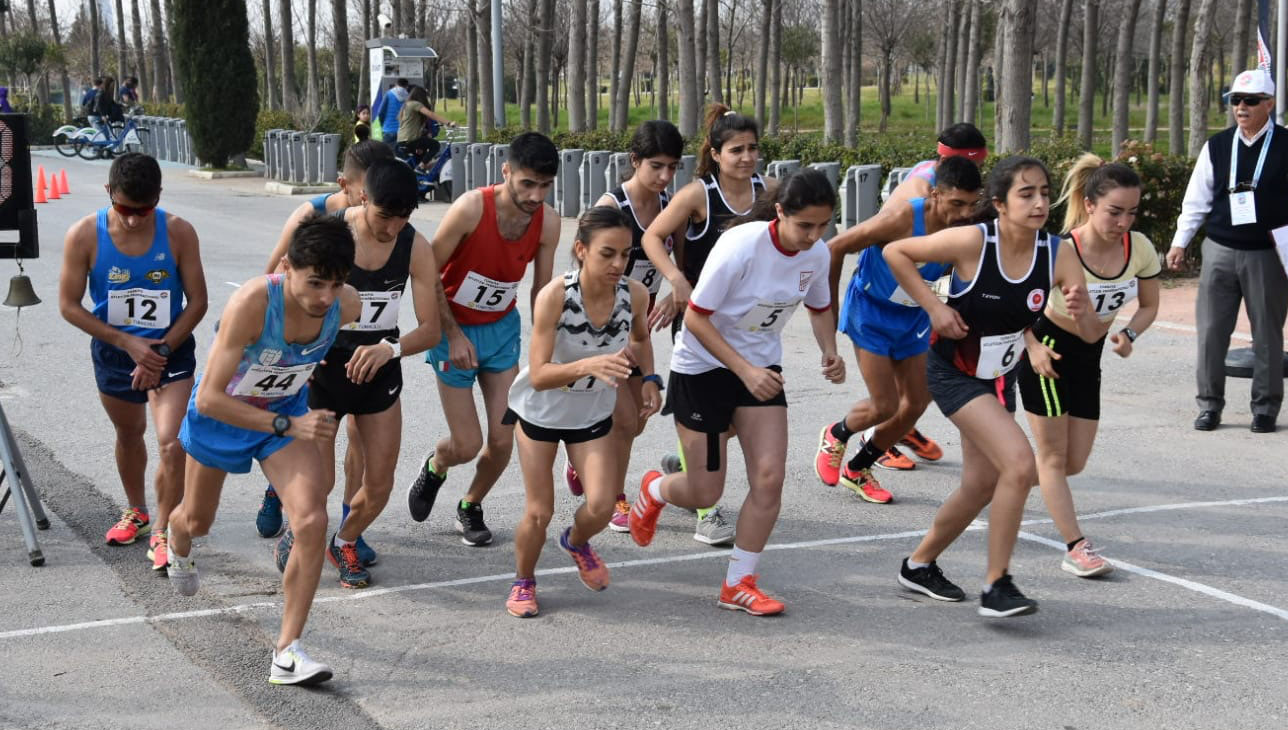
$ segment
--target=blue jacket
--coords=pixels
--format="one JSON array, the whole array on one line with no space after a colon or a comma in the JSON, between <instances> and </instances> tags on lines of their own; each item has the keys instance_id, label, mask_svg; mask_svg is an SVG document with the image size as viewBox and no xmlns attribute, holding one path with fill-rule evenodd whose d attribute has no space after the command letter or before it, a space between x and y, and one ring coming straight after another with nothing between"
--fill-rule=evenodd
<instances>
[{"instance_id":1,"label":"blue jacket","mask_svg":"<svg viewBox=\"0 0 1288 730\"><path fill-rule=\"evenodd\" d=\"M392 86L377 102L376 107L372 112L373 119L379 121L385 137L391 139L396 137L399 125L399 113L409 94L408 90L398 86Z\"/></svg>"}]
</instances>

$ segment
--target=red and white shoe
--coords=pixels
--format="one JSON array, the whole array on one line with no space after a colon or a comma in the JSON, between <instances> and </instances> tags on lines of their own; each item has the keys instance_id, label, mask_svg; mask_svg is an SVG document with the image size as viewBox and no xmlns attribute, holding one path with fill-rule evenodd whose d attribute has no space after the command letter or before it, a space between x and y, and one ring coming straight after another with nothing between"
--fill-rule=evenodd
<instances>
[{"instance_id":1,"label":"red and white shoe","mask_svg":"<svg viewBox=\"0 0 1288 730\"><path fill-rule=\"evenodd\" d=\"M628 529L634 542L641 547L649 546L654 536L658 520L665 503L658 501L651 497L648 487L652 481L662 476L661 472L654 470L650 470L642 478L639 495L632 506L628 519Z\"/></svg>"},{"instance_id":2,"label":"red and white shoe","mask_svg":"<svg viewBox=\"0 0 1288 730\"><path fill-rule=\"evenodd\" d=\"M777 615L785 611L785 604L768 596L756 586L757 575L749 575L741 579L738 584L732 587L722 583L722 591L717 605L721 608L732 610L740 610L755 616Z\"/></svg>"}]
</instances>

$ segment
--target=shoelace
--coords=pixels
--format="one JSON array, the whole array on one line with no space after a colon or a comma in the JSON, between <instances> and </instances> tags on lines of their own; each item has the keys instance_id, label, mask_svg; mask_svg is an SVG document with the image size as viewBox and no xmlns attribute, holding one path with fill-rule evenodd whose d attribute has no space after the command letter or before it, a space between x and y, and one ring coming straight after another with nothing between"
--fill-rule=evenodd
<instances>
[{"instance_id":1,"label":"shoelace","mask_svg":"<svg viewBox=\"0 0 1288 730\"><path fill-rule=\"evenodd\" d=\"M535 596L535 584L521 584L512 585L511 600L528 601L534 600Z\"/></svg>"},{"instance_id":2,"label":"shoelace","mask_svg":"<svg viewBox=\"0 0 1288 730\"><path fill-rule=\"evenodd\" d=\"M592 570L599 566L599 561L597 556L593 551L589 543L581 546L571 546L571 552L574 559L578 564L579 568L583 570Z\"/></svg>"},{"instance_id":3,"label":"shoelace","mask_svg":"<svg viewBox=\"0 0 1288 730\"><path fill-rule=\"evenodd\" d=\"M615 512L618 514L628 514L630 510L630 503L625 500L618 500L615 505Z\"/></svg>"},{"instance_id":4,"label":"shoelace","mask_svg":"<svg viewBox=\"0 0 1288 730\"><path fill-rule=\"evenodd\" d=\"M840 467L845 452L846 444L838 440L830 445L825 444L820 450L828 452L828 460L829 466L836 468Z\"/></svg>"},{"instance_id":5,"label":"shoelace","mask_svg":"<svg viewBox=\"0 0 1288 730\"><path fill-rule=\"evenodd\" d=\"M120 518L113 529L126 529L131 526L138 527L142 521L140 518L141 514L137 509L130 508L123 511Z\"/></svg>"},{"instance_id":6,"label":"shoelace","mask_svg":"<svg viewBox=\"0 0 1288 730\"><path fill-rule=\"evenodd\" d=\"M896 458L902 458L903 455L900 449L896 446L892 446L886 453Z\"/></svg>"},{"instance_id":7,"label":"shoelace","mask_svg":"<svg viewBox=\"0 0 1288 730\"><path fill-rule=\"evenodd\" d=\"M728 524L718 509L714 509L705 516L703 521L711 522L720 527L727 527Z\"/></svg>"},{"instance_id":8,"label":"shoelace","mask_svg":"<svg viewBox=\"0 0 1288 730\"><path fill-rule=\"evenodd\" d=\"M466 516L471 530L480 530L484 529L484 525L481 507L477 505L472 505L466 512Z\"/></svg>"},{"instance_id":9,"label":"shoelace","mask_svg":"<svg viewBox=\"0 0 1288 730\"><path fill-rule=\"evenodd\" d=\"M356 545L350 544L339 546L342 558L345 564L345 568L350 572L357 572L362 570L362 564L357 554Z\"/></svg>"}]
</instances>

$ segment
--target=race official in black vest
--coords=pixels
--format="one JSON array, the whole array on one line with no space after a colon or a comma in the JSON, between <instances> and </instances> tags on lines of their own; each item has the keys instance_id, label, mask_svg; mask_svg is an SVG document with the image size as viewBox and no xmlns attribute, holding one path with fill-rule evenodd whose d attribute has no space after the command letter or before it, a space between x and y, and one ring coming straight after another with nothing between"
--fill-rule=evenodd
<instances>
[{"instance_id":1,"label":"race official in black vest","mask_svg":"<svg viewBox=\"0 0 1288 730\"><path fill-rule=\"evenodd\" d=\"M1197 400L1200 412L1193 427L1208 432L1219 426L1225 401L1225 360L1241 302L1245 302L1252 330L1255 358L1251 393L1252 433L1273 433L1284 393L1283 352L1285 319L1288 314L1288 277L1276 253L1270 231L1288 224L1288 129L1272 122L1275 83L1264 70L1252 70L1239 73L1226 97L1237 124L1209 138L1198 157L1186 191L1175 235L1165 261L1174 270L1181 268L1185 248L1201 226L1207 234L1202 243L1202 264L1196 309L1198 337Z\"/></svg>"}]
</instances>

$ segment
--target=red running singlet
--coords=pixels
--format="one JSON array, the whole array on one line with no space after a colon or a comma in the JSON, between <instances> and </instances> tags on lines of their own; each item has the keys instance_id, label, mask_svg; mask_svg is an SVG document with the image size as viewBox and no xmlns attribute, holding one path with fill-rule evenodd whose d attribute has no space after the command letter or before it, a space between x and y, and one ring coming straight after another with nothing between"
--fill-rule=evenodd
<instances>
[{"instance_id":1,"label":"red running singlet","mask_svg":"<svg viewBox=\"0 0 1288 730\"><path fill-rule=\"evenodd\" d=\"M520 238L513 240L503 238L497 226L496 202L497 186L480 188L483 202L482 215L474 231L460 243L442 269L440 276L454 318L461 325L480 325L498 321L514 308L518 286L539 247L543 225L544 205L533 215L528 227Z\"/></svg>"}]
</instances>

